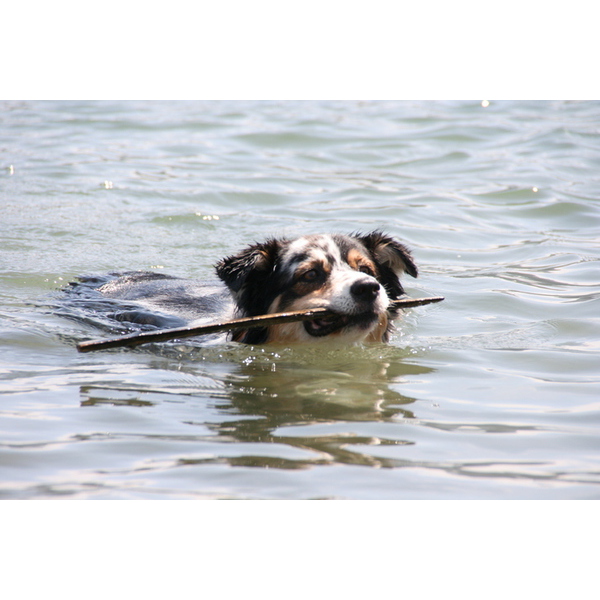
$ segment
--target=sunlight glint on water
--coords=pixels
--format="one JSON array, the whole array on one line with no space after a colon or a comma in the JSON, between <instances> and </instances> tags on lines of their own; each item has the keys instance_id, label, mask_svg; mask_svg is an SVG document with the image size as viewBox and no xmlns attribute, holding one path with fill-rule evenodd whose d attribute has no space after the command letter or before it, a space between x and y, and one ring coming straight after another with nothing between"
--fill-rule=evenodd
<instances>
[{"instance_id":1,"label":"sunlight glint on water","mask_svg":"<svg viewBox=\"0 0 600 600\"><path fill-rule=\"evenodd\" d=\"M600 498L599 254L600 104L559 102L117 102L9 102L0 104L0 329L0 498ZM212 265L221 257L270 236L294 236L309 232L366 231L380 227L412 247L421 277L404 281L409 296L444 295L446 302L407 311L389 345L364 348L260 348L197 341L80 355L75 343L109 334L56 309L60 288L77 275L149 268L178 276L214 278Z\"/></svg>"}]
</instances>

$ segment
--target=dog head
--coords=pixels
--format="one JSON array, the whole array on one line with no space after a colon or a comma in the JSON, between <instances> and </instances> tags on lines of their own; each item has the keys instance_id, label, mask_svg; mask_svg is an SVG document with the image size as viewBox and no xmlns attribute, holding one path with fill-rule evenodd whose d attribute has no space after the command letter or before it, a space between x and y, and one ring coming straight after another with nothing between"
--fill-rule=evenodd
<instances>
[{"instance_id":1,"label":"dog head","mask_svg":"<svg viewBox=\"0 0 600 600\"><path fill-rule=\"evenodd\" d=\"M225 258L216 265L217 274L230 290L236 303L238 318L278 312L293 311L322 307L334 312L336 316L295 323L238 331L232 336L235 341L253 344L269 342L293 343L335 339L345 343L368 341L387 341L397 310L390 308L390 302L405 293L398 278L404 272L417 278L417 268L408 249L396 240L376 230L366 235L310 235L291 240L271 239L263 243L252 245L236 255Z\"/></svg>"}]
</instances>

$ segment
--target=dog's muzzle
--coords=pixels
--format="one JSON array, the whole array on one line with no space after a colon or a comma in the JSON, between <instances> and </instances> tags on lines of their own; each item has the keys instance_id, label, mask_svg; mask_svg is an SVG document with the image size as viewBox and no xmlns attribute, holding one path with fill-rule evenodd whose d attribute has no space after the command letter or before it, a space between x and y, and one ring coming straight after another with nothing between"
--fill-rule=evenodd
<instances>
[{"instance_id":1,"label":"dog's muzzle","mask_svg":"<svg viewBox=\"0 0 600 600\"><path fill-rule=\"evenodd\" d=\"M355 315L341 315L337 314L312 320L304 321L304 328L309 335L316 337L322 337L328 335L346 328L356 327L362 329L367 329L375 323L378 319L378 315L373 312L368 312Z\"/></svg>"},{"instance_id":2,"label":"dog's muzzle","mask_svg":"<svg viewBox=\"0 0 600 600\"><path fill-rule=\"evenodd\" d=\"M375 307L380 293L381 287L378 281L371 277L363 277L351 283L348 291L351 301L349 302L352 306L350 315L345 310L341 312L335 308L335 302L325 307L331 310L333 314L328 316L310 320L304 322L304 327L307 333L314 337L322 337L347 328L369 329L378 320L379 316Z\"/></svg>"}]
</instances>

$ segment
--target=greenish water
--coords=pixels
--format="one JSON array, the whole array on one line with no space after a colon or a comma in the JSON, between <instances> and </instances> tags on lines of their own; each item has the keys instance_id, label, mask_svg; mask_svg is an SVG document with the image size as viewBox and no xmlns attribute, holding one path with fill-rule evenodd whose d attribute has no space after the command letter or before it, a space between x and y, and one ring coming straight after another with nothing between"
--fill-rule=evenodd
<instances>
[{"instance_id":1,"label":"greenish water","mask_svg":"<svg viewBox=\"0 0 600 600\"><path fill-rule=\"evenodd\" d=\"M119 498L577 499L600 498L600 201L600 103L594 102L423 102L5 102L0 105L0 498ZM412 247L421 275L404 281L409 296L444 295L446 302L407 311L390 344L356 348L252 348L228 344L173 344L81 355L75 351L76 342L108 334L58 314L54 308L59 288L78 275L124 269L154 269L180 276L213 278L213 262L251 243L270 236L382 228Z\"/></svg>"}]
</instances>

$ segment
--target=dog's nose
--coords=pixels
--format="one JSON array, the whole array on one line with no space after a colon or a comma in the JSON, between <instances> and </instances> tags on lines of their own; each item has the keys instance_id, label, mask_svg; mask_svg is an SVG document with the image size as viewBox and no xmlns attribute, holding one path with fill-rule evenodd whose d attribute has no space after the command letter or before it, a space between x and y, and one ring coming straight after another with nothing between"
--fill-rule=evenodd
<instances>
[{"instance_id":1,"label":"dog's nose","mask_svg":"<svg viewBox=\"0 0 600 600\"><path fill-rule=\"evenodd\" d=\"M378 294L380 287L378 281L368 280L360 280L353 283L350 289L352 296L358 300L365 301L374 301Z\"/></svg>"}]
</instances>

